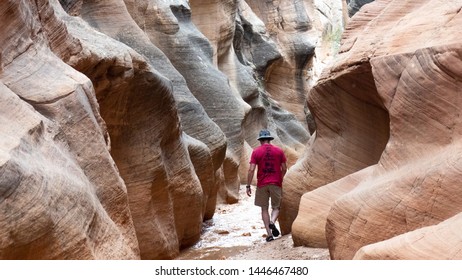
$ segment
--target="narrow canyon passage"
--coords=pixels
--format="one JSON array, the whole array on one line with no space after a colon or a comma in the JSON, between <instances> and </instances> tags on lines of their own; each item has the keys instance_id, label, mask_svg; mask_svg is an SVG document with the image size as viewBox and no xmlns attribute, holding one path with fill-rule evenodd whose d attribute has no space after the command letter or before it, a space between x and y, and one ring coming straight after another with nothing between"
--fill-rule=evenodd
<instances>
[{"instance_id":1,"label":"narrow canyon passage","mask_svg":"<svg viewBox=\"0 0 462 280\"><path fill-rule=\"evenodd\" d=\"M177 259L223 259L236 254L249 248L259 243L264 243L265 239L262 237L266 232L260 217L260 208L253 205L253 201L254 197L248 197L245 193L245 186L241 186L239 193L240 198L238 203L234 204L219 204L212 219L204 222L200 241L190 248L183 250Z\"/></svg>"},{"instance_id":2,"label":"narrow canyon passage","mask_svg":"<svg viewBox=\"0 0 462 280\"><path fill-rule=\"evenodd\" d=\"M254 205L254 196L248 197L245 192L245 186L241 185L239 193L239 202L235 204L221 204L217 205L216 212L212 219L204 222L200 241L193 246L182 251L176 260L213 260L238 259L329 259L329 254L327 249L323 249L302 247L294 247L291 235L280 236L271 242L265 242L266 232L261 217L260 208ZM253 195L254 191L255 186L253 186Z\"/></svg>"}]
</instances>

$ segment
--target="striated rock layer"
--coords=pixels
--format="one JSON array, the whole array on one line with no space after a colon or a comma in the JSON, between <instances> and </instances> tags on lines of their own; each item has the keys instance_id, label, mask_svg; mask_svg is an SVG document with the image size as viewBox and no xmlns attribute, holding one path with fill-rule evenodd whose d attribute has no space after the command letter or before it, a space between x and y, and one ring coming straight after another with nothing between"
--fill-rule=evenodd
<instances>
[{"instance_id":1,"label":"striated rock layer","mask_svg":"<svg viewBox=\"0 0 462 280\"><path fill-rule=\"evenodd\" d=\"M301 154L313 130L311 118L302 98L318 76L319 70L312 67L316 60L327 61L331 56L329 42L335 39L330 35L341 26L341 20L335 19L342 10L316 1L274 1L269 5L262 5L259 1L213 0L110 0L94 1L72 0L8 0L0 2L0 12L5 26L0 31L0 214L0 259L171 259L199 240L203 221L213 217L217 203L237 202L240 183L245 182L250 150L257 145L256 136L261 128L269 128L276 137L275 142L285 149L291 166Z\"/></svg>"},{"instance_id":2,"label":"striated rock layer","mask_svg":"<svg viewBox=\"0 0 462 280\"><path fill-rule=\"evenodd\" d=\"M304 191L314 190L303 195L298 213L292 227L294 239L298 245L328 246L332 259L461 259L460 235L454 230L459 225L462 199L459 189L462 155L460 151L461 118L459 113L462 103L460 92L462 75L460 30L462 1L408 1L377 0L361 9L352 19L347 27L338 59L323 75L309 96L309 101L318 129L306 156L287 177L304 185ZM331 99L336 100L331 106L321 106ZM304 174L309 174L308 180L302 181ZM324 163L324 170L320 170L319 162Z\"/></svg>"},{"instance_id":3,"label":"striated rock layer","mask_svg":"<svg viewBox=\"0 0 462 280\"><path fill-rule=\"evenodd\" d=\"M50 3L38 1L33 6L27 1L1 1L0 14L6 23L0 32L1 44L0 81L0 103L2 108L0 112L0 229L0 259L130 259L139 258L139 249L128 201L126 185L120 177L108 150L109 138L105 125L101 117L93 88L89 79L63 62L49 48L59 42L49 42L46 32L61 28L60 36L52 36L55 41L71 43L74 52L80 51L78 42L70 39L57 18L50 12ZM43 24L37 21L39 14L43 16Z\"/></svg>"}]
</instances>

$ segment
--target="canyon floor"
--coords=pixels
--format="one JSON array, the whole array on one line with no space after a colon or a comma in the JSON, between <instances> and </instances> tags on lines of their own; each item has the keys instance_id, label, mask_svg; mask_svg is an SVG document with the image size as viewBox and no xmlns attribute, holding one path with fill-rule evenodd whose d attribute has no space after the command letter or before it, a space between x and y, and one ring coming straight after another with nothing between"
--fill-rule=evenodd
<instances>
[{"instance_id":1,"label":"canyon floor","mask_svg":"<svg viewBox=\"0 0 462 280\"><path fill-rule=\"evenodd\" d=\"M214 217L210 220L204 222L201 240L193 246L182 251L177 260L226 260L224 259L236 260L329 260L329 253L327 249L300 247L295 247L290 234L278 237L273 242L265 242L266 233L261 219L260 208L253 204L254 197L248 197L245 193L245 187L241 186L240 193L240 199L238 203L230 205L218 205Z\"/></svg>"}]
</instances>

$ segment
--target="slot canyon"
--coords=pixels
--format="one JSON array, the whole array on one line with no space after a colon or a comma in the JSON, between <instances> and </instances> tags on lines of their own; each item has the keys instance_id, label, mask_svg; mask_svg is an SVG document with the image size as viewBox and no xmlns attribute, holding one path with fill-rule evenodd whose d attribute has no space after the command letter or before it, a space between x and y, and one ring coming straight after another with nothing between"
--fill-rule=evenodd
<instances>
[{"instance_id":1,"label":"slot canyon","mask_svg":"<svg viewBox=\"0 0 462 280\"><path fill-rule=\"evenodd\" d=\"M462 177L462 117L462 29L462 0L97 0L1 0L0 13L3 23L0 39L0 259L91 260L172 260L203 241L207 226L221 214L243 203L242 192L246 182L251 150L259 145L258 132L265 127L275 136L273 143L283 149L287 157L288 171L284 179L282 204L278 223L288 251L309 248L321 258L334 260L357 259L462 259L462 236L457 229L462 220L462 192L457 191ZM254 222L260 224L259 209L247 198L245 209L251 209ZM257 227L257 233L243 235L263 241L263 229ZM231 227L220 233L227 236Z\"/></svg>"}]
</instances>

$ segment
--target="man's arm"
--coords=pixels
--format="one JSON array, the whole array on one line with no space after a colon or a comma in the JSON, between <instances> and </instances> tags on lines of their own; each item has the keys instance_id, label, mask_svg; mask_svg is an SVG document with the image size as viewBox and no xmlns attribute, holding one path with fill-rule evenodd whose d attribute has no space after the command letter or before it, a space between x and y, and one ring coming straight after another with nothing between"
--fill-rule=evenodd
<instances>
[{"instance_id":1,"label":"man's arm","mask_svg":"<svg viewBox=\"0 0 462 280\"><path fill-rule=\"evenodd\" d=\"M254 175L256 167L256 164L252 163L250 163L248 171L247 182L247 186L250 186L252 182ZM251 194L251 188L249 187L247 187L246 190L247 195L250 196Z\"/></svg>"},{"instance_id":2,"label":"man's arm","mask_svg":"<svg viewBox=\"0 0 462 280\"><path fill-rule=\"evenodd\" d=\"M247 181L247 185L251 185L254 175L255 170L256 168L256 164L252 163L250 163L248 171Z\"/></svg>"}]
</instances>

